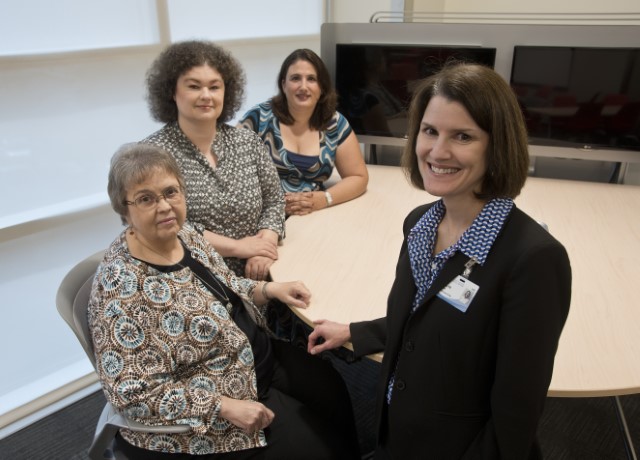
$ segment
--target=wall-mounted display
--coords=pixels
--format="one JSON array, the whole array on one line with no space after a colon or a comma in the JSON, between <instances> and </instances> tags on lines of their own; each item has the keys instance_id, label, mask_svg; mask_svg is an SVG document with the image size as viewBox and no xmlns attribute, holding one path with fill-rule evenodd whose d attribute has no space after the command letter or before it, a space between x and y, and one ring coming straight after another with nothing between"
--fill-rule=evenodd
<instances>
[{"instance_id":1,"label":"wall-mounted display","mask_svg":"<svg viewBox=\"0 0 640 460\"><path fill-rule=\"evenodd\" d=\"M403 138L406 133L406 113L415 85L422 79L438 71L446 62L453 61L476 62L493 68L497 49L477 46L362 44L336 44L335 76L336 86L339 96L339 111L346 116L357 135L381 136Z\"/></svg>"},{"instance_id":2,"label":"wall-mounted display","mask_svg":"<svg viewBox=\"0 0 640 460\"><path fill-rule=\"evenodd\" d=\"M604 148L609 149L640 150L640 48L610 47L524 46L514 46L511 84L518 97L527 121L531 144L588 149Z\"/></svg>"}]
</instances>

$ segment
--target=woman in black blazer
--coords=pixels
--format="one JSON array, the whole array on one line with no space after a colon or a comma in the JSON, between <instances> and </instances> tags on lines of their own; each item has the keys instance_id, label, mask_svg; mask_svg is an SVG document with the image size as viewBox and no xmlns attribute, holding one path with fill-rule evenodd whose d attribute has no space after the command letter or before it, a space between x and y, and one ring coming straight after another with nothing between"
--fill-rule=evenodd
<instances>
[{"instance_id":1,"label":"woman in black blazer","mask_svg":"<svg viewBox=\"0 0 640 460\"><path fill-rule=\"evenodd\" d=\"M384 350L380 380L377 392L378 442L375 459L419 459L542 459L536 433L552 374L555 352L569 309L571 289L571 268L565 248L533 219L515 207L513 201L525 183L528 167L527 133L520 108L509 86L496 72L484 66L453 63L418 85L409 113L408 141L403 156L403 166L412 184L442 199L415 209L404 219L404 241L401 249L385 318L348 325L319 320L309 338L308 351L315 354L351 340L357 357Z\"/></svg>"}]
</instances>

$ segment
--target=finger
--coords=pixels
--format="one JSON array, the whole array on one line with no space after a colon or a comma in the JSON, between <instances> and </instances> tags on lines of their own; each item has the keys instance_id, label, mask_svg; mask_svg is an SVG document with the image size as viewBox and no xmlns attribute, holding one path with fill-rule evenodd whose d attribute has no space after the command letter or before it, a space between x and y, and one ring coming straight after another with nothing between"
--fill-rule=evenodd
<instances>
[{"instance_id":1,"label":"finger","mask_svg":"<svg viewBox=\"0 0 640 460\"><path fill-rule=\"evenodd\" d=\"M315 330L309 334L308 338L307 351L308 353L312 353L312 351L316 344L316 342L318 335Z\"/></svg>"},{"instance_id":2,"label":"finger","mask_svg":"<svg viewBox=\"0 0 640 460\"><path fill-rule=\"evenodd\" d=\"M304 300L298 299L294 297L290 296L289 295L286 303L293 306L297 308L306 309L308 305L307 304Z\"/></svg>"},{"instance_id":3,"label":"finger","mask_svg":"<svg viewBox=\"0 0 640 460\"><path fill-rule=\"evenodd\" d=\"M314 346L309 350L309 354L316 355L330 349L330 348L326 343L322 343Z\"/></svg>"}]
</instances>

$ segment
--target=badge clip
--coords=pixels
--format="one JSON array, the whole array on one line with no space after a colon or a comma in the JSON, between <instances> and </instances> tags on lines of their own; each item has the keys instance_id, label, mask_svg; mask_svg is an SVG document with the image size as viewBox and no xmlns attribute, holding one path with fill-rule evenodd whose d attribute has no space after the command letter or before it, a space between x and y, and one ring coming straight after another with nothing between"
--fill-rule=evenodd
<instances>
[{"instance_id":1,"label":"badge clip","mask_svg":"<svg viewBox=\"0 0 640 460\"><path fill-rule=\"evenodd\" d=\"M468 279L473 269L473 266L477 264L479 262L473 257L472 256L465 264L465 268L462 274L463 277Z\"/></svg>"}]
</instances>

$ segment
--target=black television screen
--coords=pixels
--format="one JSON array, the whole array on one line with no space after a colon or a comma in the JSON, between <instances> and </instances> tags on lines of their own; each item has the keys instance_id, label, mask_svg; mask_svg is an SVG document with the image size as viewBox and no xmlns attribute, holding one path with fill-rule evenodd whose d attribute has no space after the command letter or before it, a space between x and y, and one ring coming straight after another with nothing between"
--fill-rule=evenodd
<instances>
[{"instance_id":1,"label":"black television screen","mask_svg":"<svg viewBox=\"0 0 640 460\"><path fill-rule=\"evenodd\" d=\"M578 147L587 149L596 148L607 148L633 150L640 150L640 48L616 48L541 46L515 46L511 76L511 85L517 95L527 122L531 144L540 145Z\"/></svg>"},{"instance_id":2,"label":"black television screen","mask_svg":"<svg viewBox=\"0 0 640 460\"><path fill-rule=\"evenodd\" d=\"M493 68L497 49L475 46L411 45L353 44L336 44L335 81L339 97L338 110L346 117L356 133L361 135L405 137L407 124L406 113L415 85L422 79L436 72L449 60L480 63Z\"/></svg>"}]
</instances>

